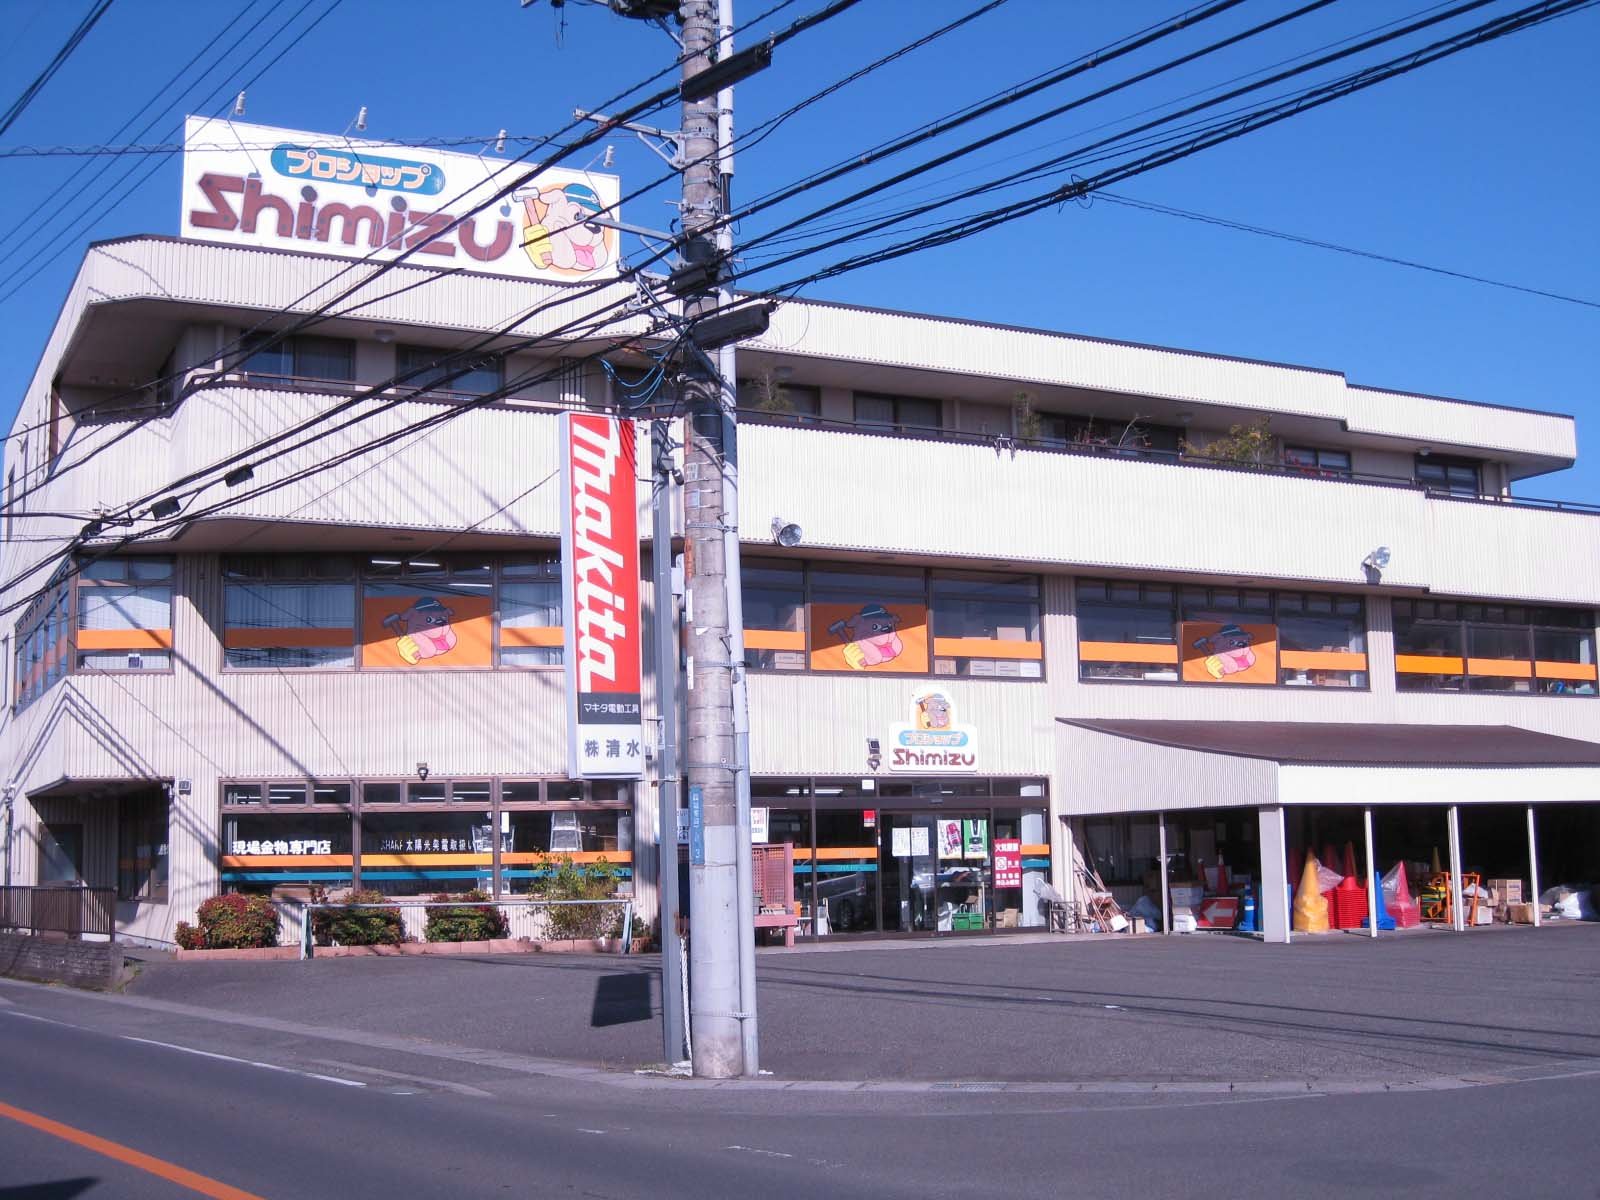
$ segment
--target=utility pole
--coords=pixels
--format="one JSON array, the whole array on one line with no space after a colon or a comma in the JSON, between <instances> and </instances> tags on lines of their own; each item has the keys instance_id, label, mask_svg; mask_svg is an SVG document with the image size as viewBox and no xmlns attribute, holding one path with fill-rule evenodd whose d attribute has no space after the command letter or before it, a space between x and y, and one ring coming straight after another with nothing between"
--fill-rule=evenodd
<instances>
[{"instance_id":1,"label":"utility pole","mask_svg":"<svg viewBox=\"0 0 1600 1200\"><path fill-rule=\"evenodd\" d=\"M754 1018L741 1007L739 944L754 931L739 924L737 787L738 765L733 724L734 650L729 627L727 529L724 489L725 452L732 440L731 420L722 403L721 386L707 359L691 346L682 361L682 394L688 416L684 456L687 625L687 773L691 815L690 936L692 1061L695 1076L729 1078L745 1073L742 1021ZM711 230L721 215L716 92L682 104L682 256L686 268L711 267L700 285L684 295L684 316L689 325L718 308L716 250ZM717 38L715 0L682 0L679 10L685 84L710 67Z\"/></svg>"}]
</instances>

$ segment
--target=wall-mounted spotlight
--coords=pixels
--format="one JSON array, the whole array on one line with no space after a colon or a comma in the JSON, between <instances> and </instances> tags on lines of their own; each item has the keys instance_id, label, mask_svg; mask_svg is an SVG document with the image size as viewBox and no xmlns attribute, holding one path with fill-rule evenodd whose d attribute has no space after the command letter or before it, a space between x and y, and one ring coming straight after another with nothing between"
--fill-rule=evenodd
<instances>
[{"instance_id":1,"label":"wall-mounted spotlight","mask_svg":"<svg viewBox=\"0 0 1600 1200\"><path fill-rule=\"evenodd\" d=\"M604 169L612 169L615 159L615 146L609 144L605 147L601 166Z\"/></svg>"},{"instance_id":2,"label":"wall-mounted spotlight","mask_svg":"<svg viewBox=\"0 0 1600 1200\"><path fill-rule=\"evenodd\" d=\"M246 91L241 91L237 94L232 111L232 115L236 117L242 117L246 111Z\"/></svg>"},{"instance_id":3,"label":"wall-mounted spotlight","mask_svg":"<svg viewBox=\"0 0 1600 1200\"><path fill-rule=\"evenodd\" d=\"M800 525L792 522L786 522L780 517L774 517L771 524L772 537L777 544L786 548L791 548L800 544L803 539L803 531Z\"/></svg>"},{"instance_id":4,"label":"wall-mounted spotlight","mask_svg":"<svg viewBox=\"0 0 1600 1200\"><path fill-rule=\"evenodd\" d=\"M367 127L368 107L364 105L359 108L355 123L355 128L359 131L365 131Z\"/></svg>"},{"instance_id":5,"label":"wall-mounted spotlight","mask_svg":"<svg viewBox=\"0 0 1600 1200\"><path fill-rule=\"evenodd\" d=\"M876 738L866 738L868 770L876 772L881 767L881 747L880 740Z\"/></svg>"},{"instance_id":6,"label":"wall-mounted spotlight","mask_svg":"<svg viewBox=\"0 0 1600 1200\"><path fill-rule=\"evenodd\" d=\"M150 516L160 521L176 515L180 510L181 506L179 501L174 497L167 497L155 502L149 510Z\"/></svg>"},{"instance_id":7,"label":"wall-mounted spotlight","mask_svg":"<svg viewBox=\"0 0 1600 1200\"><path fill-rule=\"evenodd\" d=\"M495 140L494 147L496 154L504 153L507 136L507 129L501 129L498 134Z\"/></svg>"},{"instance_id":8,"label":"wall-mounted spotlight","mask_svg":"<svg viewBox=\"0 0 1600 1200\"><path fill-rule=\"evenodd\" d=\"M254 479L254 474L252 465L244 464L227 473L224 477L224 484L229 487L235 487Z\"/></svg>"},{"instance_id":9,"label":"wall-mounted spotlight","mask_svg":"<svg viewBox=\"0 0 1600 1200\"><path fill-rule=\"evenodd\" d=\"M426 781L430 773L430 768L428 762L418 762L416 765L416 772L419 780Z\"/></svg>"}]
</instances>

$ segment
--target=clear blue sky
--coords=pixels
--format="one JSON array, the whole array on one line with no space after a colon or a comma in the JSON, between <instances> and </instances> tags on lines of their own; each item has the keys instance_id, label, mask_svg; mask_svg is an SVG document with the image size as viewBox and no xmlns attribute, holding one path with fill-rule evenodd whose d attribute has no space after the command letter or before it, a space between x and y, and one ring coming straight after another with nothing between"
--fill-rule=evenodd
<instances>
[{"instance_id":1,"label":"clear blue sky","mask_svg":"<svg viewBox=\"0 0 1600 1200\"><path fill-rule=\"evenodd\" d=\"M1099 202L1050 209L957 244L821 283L803 294L1331 368L1362 384L1568 412L1579 417L1580 466L1521 486L1526 494L1600 502L1600 310ZM1120 194L1600 303L1600 222L1596 222L1600 109L1594 89L1600 9L1505 38L1114 187ZM545 0L523 9L513 0L445 4L390 0L344 0L249 90L247 121L339 133L368 105L370 138L542 135L669 64L675 48L662 31L573 0L558 15ZM990 14L801 112L737 161L736 198L749 199L1180 12L1181 4L1011 0ZM0 149L133 141L113 133L237 14L245 15L152 111L161 118L138 142L171 142L184 111L212 113L333 0L221 0L214 4L119 0L0 142ZM9 422L89 239L177 229L178 159L94 159L85 177L110 167L52 223L15 226L84 160L0 156L0 256L0 292L45 266L0 308L5 416ZM1343 0L1274 32L998 143L896 191L891 198L924 200L1082 144L1126 124L1132 114L1424 10L1372 0ZM878 56L976 7L977 0L869 0L779 48L773 68L737 89L738 126L745 130ZM89 0L0 0L0 103L8 104L49 59L89 7ZM1006 121L1029 115L1289 10L1253 0L1201 26L1008 110ZM951 138L745 223L746 239L957 141ZM662 163L632 137L613 137L625 194L662 174ZM672 220L667 187L628 205L623 218L657 228ZM774 30L823 1L797 0L756 28ZM1501 0L1441 28L1448 33L1516 7ZM738 0L737 19L749 20L775 0ZM63 252L24 264L61 229ZM124 170L138 179L156 161L154 174L122 199ZM878 209L879 201L839 209L838 220ZM972 127L959 141L995 132L1000 118Z\"/></svg>"}]
</instances>

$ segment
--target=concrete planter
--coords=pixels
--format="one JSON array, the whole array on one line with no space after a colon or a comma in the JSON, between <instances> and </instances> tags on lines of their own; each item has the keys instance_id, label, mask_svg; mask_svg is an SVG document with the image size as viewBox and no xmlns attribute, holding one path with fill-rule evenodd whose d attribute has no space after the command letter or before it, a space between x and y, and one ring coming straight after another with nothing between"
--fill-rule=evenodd
<instances>
[{"instance_id":1,"label":"concrete planter","mask_svg":"<svg viewBox=\"0 0 1600 1200\"><path fill-rule=\"evenodd\" d=\"M176 961L224 961L255 960L261 961L284 960L298 960L300 952L298 946L280 946L276 947L223 949L178 949L173 953Z\"/></svg>"}]
</instances>

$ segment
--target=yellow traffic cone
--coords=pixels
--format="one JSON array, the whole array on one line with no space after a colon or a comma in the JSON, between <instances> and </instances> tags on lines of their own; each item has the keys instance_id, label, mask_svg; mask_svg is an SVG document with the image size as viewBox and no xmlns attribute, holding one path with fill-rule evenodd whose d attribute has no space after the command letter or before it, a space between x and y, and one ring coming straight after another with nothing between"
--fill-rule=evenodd
<instances>
[{"instance_id":1,"label":"yellow traffic cone","mask_svg":"<svg viewBox=\"0 0 1600 1200\"><path fill-rule=\"evenodd\" d=\"M1330 927L1328 907L1328 901L1321 891L1316 856L1308 854L1300 883L1295 896L1293 907L1293 928L1295 932L1314 933L1328 932Z\"/></svg>"}]
</instances>

